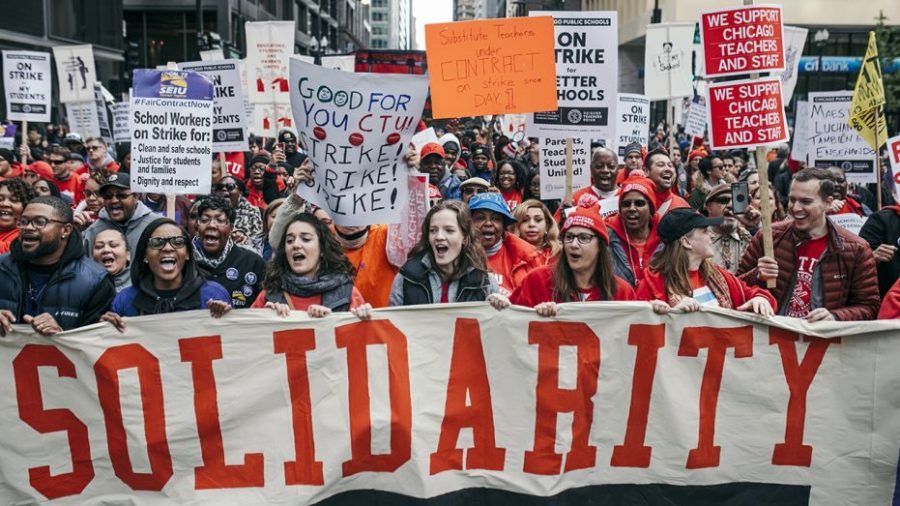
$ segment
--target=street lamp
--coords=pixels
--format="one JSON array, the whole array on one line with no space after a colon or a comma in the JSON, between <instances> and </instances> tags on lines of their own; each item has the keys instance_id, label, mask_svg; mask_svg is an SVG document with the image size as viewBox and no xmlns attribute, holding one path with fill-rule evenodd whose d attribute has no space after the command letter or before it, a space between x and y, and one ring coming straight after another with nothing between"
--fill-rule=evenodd
<instances>
[{"instance_id":1,"label":"street lamp","mask_svg":"<svg viewBox=\"0 0 900 506\"><path fill-rule=\"evenodd\" d=\"M327 36L322 35L321 39L317 39L314 35L310 44L310 50L315 60L315 64L321 65L321 59L325 52L328 47L329 42Z\"/></svg>"}]
</instances>

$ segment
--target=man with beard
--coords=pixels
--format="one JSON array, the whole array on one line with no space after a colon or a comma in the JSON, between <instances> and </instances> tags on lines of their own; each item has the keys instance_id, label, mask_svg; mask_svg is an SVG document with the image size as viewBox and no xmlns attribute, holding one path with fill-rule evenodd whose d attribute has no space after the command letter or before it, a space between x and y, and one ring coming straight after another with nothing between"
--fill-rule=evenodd
<instances>
[{"instance_id":1,"label":"man with beard","mask_svg":"<svg viewBox=\"0 0 900 506\"><path fill-rule=\"evenodd\" d=\"M110 306L116 294L113 282L101 266L85 256L80 235L73 225L73 213L70 206L57 197L43 196L31 200L24 209L18 223L20 231L19 238L13 242L10 252L0 256L0 335L10 332L12 323L19 322L30 324L36 333L47 336L96 322Z\"/></svg>"},{"instance_id":2,"label":"man with beard","mask_svg":"<svg viewBox=\"0 0 900 506\"><path fill-rule=\"evenodd\" d=\"M618 214L607 218L610 251L613 258L615 274L634 287L643 279L644 270L661 243L655 229L659 218L656 212L656 205L654 183L649 179L642 177L632 177L623 181L618 202Z\"/></svg>"},{"instance_id":3,"label":"man with beard","mask_svg":"<svg viewBox=\"0 0 900 506\"><path fill-rule=\"evenodd\" d=\"M573 196L573 202L579 202L580 198L585 194L592 193L600 200L617 198L617 189L616 185L618 168L618 161L616 153L611 149L604 147L597 147L592 154L590 169L591 177L591 185L575 192Z\"/></svg>"},{"instance_id":4,"label":"man with beard","mask_svg":"<svg viewBox=\"0 0 900 506\"><path fill-rule=\"evenodd\" d=\"M230 295L232 307L238 309L250 307L262 289L262 282L265 275L265 263L259 255L245 248L236 247L231 237L236 216L236 212L228 200L217 196L212 196L202 200L197 206L197 234L193 239L194 258L209 280L214 281L223 286Z\"/></svg>"},{"instance_id":5,"label":"man with beard","mask_svg":"<svg viewBox=\"0 0 900 506\"><path fill-rule=\"evenodd\" d=\"M661 149L649 153L645 160L645 170L647 177L654 183L655 199L658 207L656 213L661 218L671 209L691 207L687 201L675 193L676 175L675 166L665 150Z\"/></svg>"},{"instance_id":6,"label":"man with beard","mask_svg":"<svg viewBox=\"0 0 900 506\"><path fill-rule=\"evenodd\" d=\"M835 190L834 197L835 200L828 214L856 214L862 217L868 216L873 213L868 207L860 203L858 199L849 194L849 184L847 180L843 169L836 166L832 166L827 169L834 183Z\"/></svg>"},{"instance_id":7,"label":"man with beard","mask_svg":"<svg viewBox=\"0 0 900 506\"><path fill-rule=\"evenodd\" d=\"M460 180L454 175L452 175L445 162L446 155L444 149L440 144L433 142L429 142L423 146L420 152L420 171L429 175L429 184L436 186L440 191L444 199L460 200Z\"/></svg>"},{"instance_id":8,"label":"man with beard","mask_svg":"<svg viewBox=\"0 0 900 506\"><path fill-rule=\"evenodd\" d=\"M296 135L291 131L287 129L282 129L278 135L278 142L283 144L285 159L284 164L288 174L292 174L302 163L306 156L299 151L297 139Z\"/></svg>"},{"instance_id":9,"label":"man with beard","mask_svg":"<svg viewBox=\"0 0 900 506\"><path fill-rule=\"evenodd\" d=\"M751 242L752 236L738 221L732 212L731 191L731 185L723 183L714 187L707 197L705 203L705 214L710 218L724 217L724 221L719 225L711 226L709 230L714 254L712 261L732 273L736 273L741 257Z\"/></svg>"},{"instance_id":10,"label":"man with beard","mask_svg":"<svg viewBox=\"0 0 900 506\"><path fill-rule=\"evenodd\" d=\"M478 177L489 182L493 180L491 168L489 166L490 155L487 146L480 144L473 144L470 149L471 155L470 177Z\"/></svg>"},{"instance_id":11,"label":"man with beard","mask_svg":"<svg viewBox=\"0 0 900 506\"><path fill-rule=\"evenodd\" d=\"M53 177L50 182L56 186L64 199L71 202L76 206L83 198L83 182L72 170L73 165L77 168L78 164L74 164L70 160L71 152L66 148L58 146L54 146L49 149L49 162L51 166Z\"/></svg>"},{"instance_id":12,"label":"man with beard","mask_svg":"<svg viewBox=\"0 0 900 506\"><path fill-rule=\"evenodd\" d=\"M106 182L100 187L99 192L103 202L104 208L100 211L98 220L84 231L85 245L92 245L97 234L102 231L111 228L119 229L126 237L130 252L137 251L137 243L145 228L159 216L140 201L137 195L130 190L130 178L128 174L122 173L116 173L109 176ZM90 251L88 246L86 251Z\"/></svg>"}]
</instances>

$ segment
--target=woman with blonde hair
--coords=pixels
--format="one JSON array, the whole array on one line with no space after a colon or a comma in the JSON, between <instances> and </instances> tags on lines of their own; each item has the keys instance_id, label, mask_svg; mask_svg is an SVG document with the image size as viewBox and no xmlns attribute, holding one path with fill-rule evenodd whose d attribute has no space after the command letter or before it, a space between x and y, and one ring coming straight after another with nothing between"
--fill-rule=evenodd
<instances>
[{"instance_id":1,"label":"woman with blonde hair","mask_svg":"<svg viewBox=\"0 0 900 506\"><path fill-rule=\"evenodd\" d=\"M534 246L539 251L542 265L546 265L559 253L562 248L559 238L559 228L548 209L541 201L534 199L529 199L518 205L513 211L513 215L517 222L512 228L512 233L523 239Z\"/></svg>"}]
</instances>

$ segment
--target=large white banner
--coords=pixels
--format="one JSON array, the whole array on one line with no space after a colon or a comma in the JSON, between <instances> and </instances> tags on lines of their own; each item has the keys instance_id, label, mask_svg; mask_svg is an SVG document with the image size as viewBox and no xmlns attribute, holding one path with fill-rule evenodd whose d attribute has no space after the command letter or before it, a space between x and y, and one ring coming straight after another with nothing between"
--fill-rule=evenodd
<instances>
[{"instance_id":1,"label":"large white banner","mask_svg":"<svg viewBox=\"0 0 900 506\"><path fill-rule=\"evenodd\" d=\"M810 134L809 125L810 117L809 102L798 100L796 103L796 109L795 120L792 138L792 143L790 155L791 159L807 163L809 146L809 138Z\"/></svg>"},{"instance_id":2,"label":"large white banner","mask_svg":"<svg viewBox=\"0 0 900 506\"><path fill-rule=\"evenodd\" d=\"M207 76L212 81L214 88L213 125L213 152L225 152L244 151L249 149L247 128L244 107L244 95L241 83L240 70L238 60L222 60L218 61L210 61L179 63L178 68L182 70L195 71Z\"/></svg>"},{"instance_id":3,"label":"large white banner","mask_svg":"<svg viewBox=\"0 0 900 506\"><path fill-rule=\"evenodd\" d=\"M547 138L540 140L539 170L540 174L541 198L545 200L552 199L564 199L566 191L565 185L566 161L566 140L562 139ZM573 149L572 164L573 168L572 187L573 192L591 184L590 175L590 166L591 160L590 141L576 136L573 140Z\"/></svg>"},{"instance_id":4,"label":"large white banner","mask_svg":"<svg viewBox=\"0 0 900 506\"><path fill-rule=\"evenodd\" d=\"M798 78L800 61L803 51L808 32L805 28L790 26L783 26L785 58L785 70L781 75L783 100L784 104L789 104Z\"/></svg>"},{"instance_id":5,"label":"large white banner","mask_svg":"<svg viewBox=\"0 0 900 506\"><path fill-rule=\"evenodd\" d=\"M552 16L555 30L558 110L528 114L527 130L529 135L542 138L557 138L612 139L614 136L618 82L618 42L617 13L601 11L530 11L530 16Z\"/></svg>"},{"instance_id":6,"label":"large white banner","mask_svg":"<svg viewBox=\"0 0 900 506\"><path fill-rule=\"evenodd\" d=\"M644 94L651 100L666 100L672 98L688 97L693 94L691 65L692 67L692 56L693 38L695 27L694 23L665 23L647 25L644 66Z\"/></svg>"},{"instance_id":7,"label":"large white banner","mask_svg":"<svg viewBox=\"0 0 900 506\"><path fill-rule=\"evenodd\" d=\"M292 58L291 63L291 81L297 86L292 91L291 104L300 141L315 167L314 181L298 187L299 195L309 202L325 209L338 225L351 226L399 222L401 209L407 205L407 168L400 158L406 151L422 112L428 89L428 76L369 74L327 69Z\"/></svg>"},{"instance_id":8,"label":"large white banner","mask_svg":"<svg viewBox=\"0 0 900 506\"><path fill-rule=\"evenodd\" d=\"M131 187L133 191L172 194L209 194L211 185L213 84L207 77L195 72L172 70L155 70L139 69L134 71L134 86L130 109L131 114L132 160Z\"/></svg>"},{"instance_id":9,"label":"large white banner","mask_svg":"<svg viewBox=\"0 0 900 506\"><path fill-rule=\"evenodd\" d=\"M624 149L629 143L636 142L647 148L649 140L650 102L646 96L626 93L619 93L618 98L615 145L618 151L618 156L624 160Z\"/></svg>"},{"instance_id":10,"label":"large white banner","mask_svg":"<svg viewBox=\"0 0 900 506\"><path fill-rule=\"evenodd\" d=\"M6 119L16 121L50 122L50 107L52 92L52 83L49 53L26 51L13 51L3 50L2 54L3 62L3 79L6 102Z\"/></svg>"},{"instance_id":11,"label":"large white banner","mask_svg":"<svg viewBox=\"0 0 900 506\"><path fill-rule=\"evenodd\" d=\"M91 45L75 45L73 46L53 46L53 52L56 65L59 88L59 102L64 103L82 102L94 100L94 84L96 80L96 73Z\"/></svg>"},{"instance_id":12,"label":"large white banner","mask_svg":"<svg viewBox=\"0 0 900 506\"><path fill-rule=\"evenodd\" d=\"M853 92L849 91L839 91L835 92L809 92L810 115L809 166L821 167L839 166L843 169L848 182L863 184L876 182L874 166L875 152L857 132L848 125L848 121Z\"/></svg>"},{"instance_id":13,"label":"large white banner","mask_svg":"<svg viewBox=\"0 0 900 506\"><path fill-rule=\"evenodd\" d=\"M247 87L248 98L251 103L284 104L290 102L289 89L289 58L293 54L295 21L268 21L266 22L246 22L245 27L247 46L247 57L245 61L247 66L248 88Z\"/></svg>"},{"instance_id":14,"label":"large white banner","mask_svg":"<svg viewBox=\"0 0 900 506\"><path fill-rule=\"evenodd\" d=\"M778 317L768 322L743 313L715 310L659 317L644 303L589 303L564 305L558 318L540 318L531 310L512 308L498 313L484 303L381 310L367 323L345 314L310 320L302 311L280 320L269 310L240 310L214 321L203 311L128 319L124 336L105 323L45 339L20 327L0 341L0 418L0 503L22 504L54 500L53 504L312 504L331 497L341 505L441 497L442 502L587 504L890 504L900 443L899 322L810 323Z\"/></svg>"}]
</instances>

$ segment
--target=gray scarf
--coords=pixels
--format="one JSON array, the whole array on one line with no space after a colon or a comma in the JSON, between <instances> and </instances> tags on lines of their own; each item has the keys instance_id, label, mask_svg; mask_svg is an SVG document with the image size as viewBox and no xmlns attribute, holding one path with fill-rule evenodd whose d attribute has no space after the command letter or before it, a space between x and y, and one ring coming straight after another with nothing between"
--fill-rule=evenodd
<instances>
[{"instance_id":1,"label":"gray scarf","mask_svg":"<svg viewBox=\"0 0 900 506\"><path fill-rule=\"evenodd\" d=\"M193 255L195 260L202 266L211 270L216 269L229 255L234 245L233 240L229 237L228 241L218 257L214 258L208 257L202 247L199 237L194 237L193 242Z\"/></svg>"}]
</instances>

